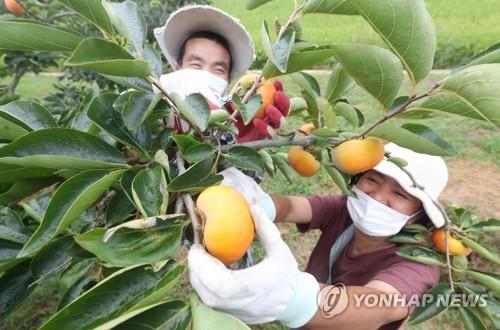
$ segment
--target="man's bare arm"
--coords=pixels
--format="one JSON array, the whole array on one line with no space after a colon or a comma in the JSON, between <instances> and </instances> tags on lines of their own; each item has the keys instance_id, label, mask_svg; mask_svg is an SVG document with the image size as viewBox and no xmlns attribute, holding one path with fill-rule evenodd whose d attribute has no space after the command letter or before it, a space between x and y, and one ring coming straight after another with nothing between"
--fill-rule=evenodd
<instances>
[{"instance_id":1,"label":"man's bare arm","mask_svg":"<svg viewBox=\"0 0 500 330\"><path fill-rule=\"evenodd\" d=\"M312 211L311 206L307 198L300 196L284 196L275 194L271 196L275 206L276 210L276 221L282 222L293 223L309 223L312 218Z\"/></svg>"}]
</instances>

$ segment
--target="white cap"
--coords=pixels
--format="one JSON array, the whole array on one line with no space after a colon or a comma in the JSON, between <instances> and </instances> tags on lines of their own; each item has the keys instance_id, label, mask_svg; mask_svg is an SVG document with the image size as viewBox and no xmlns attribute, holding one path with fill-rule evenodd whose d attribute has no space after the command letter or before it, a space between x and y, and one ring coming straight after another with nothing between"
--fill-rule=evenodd
<instances>
[{"instance_id":1,"label":"white cap","mask_svg":"<svg viewBox=\"0 0 500 330\"><path fill-rule=\"evenodd\" d=\"M385 145L385 153L389 152L392 157L397 157L406 160L408 164L405 168L413 177L415 181L421 188L415 187L413 182L409 175L403 171L400 167L386 159L383 160L373 169L396 180L404 190L420 200L426 213L437 229L445 224L445 220L438 207L434 204L433 200L437 201L439 196L447 184L448 178L448 172L446 164L442 158L438 156L433 156L425 154L417 153L409 149L404 148L392 143Z\"/></svg>"},{"instance_id":2,"label":"white cap","mask_svg":"<svg viewBox=\"0 0 500 330\"><path fill-rule=\"evenodd\" d=\"M163 53L174 70L176 69L180 49L188 37L195 32L202 31L209 31L217 33L224 37L228 42L230 50L232 62L232 69L230 75L230 80L237 78L245 73L253 63L255 55L253 42L249 34L239 20L216 8L206 5L193 5L183 7L170 15L165 25L154 29L154 35Z\"/></svg>"}]
</instances>

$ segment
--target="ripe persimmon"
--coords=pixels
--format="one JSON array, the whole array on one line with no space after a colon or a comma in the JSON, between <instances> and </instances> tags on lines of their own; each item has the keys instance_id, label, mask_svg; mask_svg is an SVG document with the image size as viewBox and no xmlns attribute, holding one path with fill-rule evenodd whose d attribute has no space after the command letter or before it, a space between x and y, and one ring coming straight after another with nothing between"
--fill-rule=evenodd
<instances>
[{"instance_id":1,"label":"ripe persimmon","mask_svg":"<svg viewBox=\"0 0 500 330\"><path fill-rule=\"evenodd\" d=\"M299 135L301 136L305 136L310 135L313 130L315 129L315 125L312 123L306 123L301 126L300 125L299 131Z\"/></svg>"},{"instance_id":2,"label":"ripe persimmon","mask_svg":"<svg viewBox=\"0 0 500 330\"><path fill-rule=\"evenodd\" d=\"M7 10L11 12L11 13L15 15L20 16L24 15L25 11L23 7L15 0L4 0L4 4Z\"/></svg>"},{"instance_id":3,"label":"ripe persimmon","mask_svg":"<svg viewBox=\"0 0 500 330\"><path fill-rule=\"evenodd\" d=\"M275 100L275 95L277 90L273 82L268 81L261 77L260 85L257 89L256 92L262 96L262 104L255 116L257 118L261 118L265 116L264 110L267 105L273 105ZM239 79L233 88L231 93L242 91L238 93L244 94L250 89L258 77L259 75L255 73L248 73Z\"/></svg>"},{"instance_id":4,"label":"ripe persimmon","mask_svg":"<svg viewBox=\"0 0 500 330\"><path fill-rule=\"evenodd\" d=\"M448 247L450 255L465 256L469 255L472 251L471 249L452 236L448 234ZM431 239L434 245L438 251L442 253L446 253L446 242L445 237L446 237L444 228L438 228L432 233Z\"/></svg>"},{"instance_id":5,"label":"ripe persimmon","mask_svg":"<svg viewBox=\"0 0 500 330\"><path fill-rule=\"evenodd\" d=\"M225 265L229 265L240 259L248 249L254 238L254 226L249 206L244 197L238 191L228 186L221 185L210 187L204 190L199 196L196 202L196 207L203 221L203 239L205 247L210 254L222 261Z\"/></svg>"},{"instance_id":6,"label":"ripe persimmon","mask_svg":"<svg viewBox=\"0 0 500 330\"><path fill-rule=\"evenodd\" d=\"M320 167L320 163L316 160L314 156L308 152L302 149L302 147L297 146L291 148L288 153L288 163L293 167L296 172L302 176L307 177L313 176L319 171Z\"/></svg>"},{"instance_id":7,"label":"ripe persimmon","mask_svg":"<svg viewBox=\"0 0 500 330\"><path fill-rule=\"evenodd\" d=\"M368 137L364 139L349 140L342 143L333 149L332 156L332 161L337 168L346 173L351 174L355 174L363 172L373 168L384 158L384 145L381 139L374 137Z\"/></svg>"}]
</instances>

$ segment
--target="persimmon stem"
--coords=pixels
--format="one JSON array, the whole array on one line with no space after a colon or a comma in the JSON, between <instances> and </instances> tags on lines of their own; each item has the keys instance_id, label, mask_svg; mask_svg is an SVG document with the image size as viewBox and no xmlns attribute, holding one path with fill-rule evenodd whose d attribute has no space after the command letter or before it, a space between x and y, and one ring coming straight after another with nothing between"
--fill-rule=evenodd
<instances>
[{"instance_id":1,"label":"persimmon stem","mask_svg":"<svg viewBox=\"0 0 500 330\"><path fill-rule=\"evenodd\" d=\"M195 210L194 201L189 193L181 193L177 198L182 198L192 222L194 238L194 244L200 244L201 242L200 235L201 223ZM186 171L185 165L184 164L184 160L180 151L177 151L176 158L176 163L179 171L179 175ZM177 208L177 203L176 206Z\"/></svg>"},{"instance_id":2,"label":"persimmon stem","mask_svg":"<svg viewBox=\"0 0 500 330\"><path fill-rule=\"evenodd\" d=\"M175 213L182 213L184 206L182 198L180 198L180 194L178 194L177 197L175 207Z\"/></svg>"}]
</instances>

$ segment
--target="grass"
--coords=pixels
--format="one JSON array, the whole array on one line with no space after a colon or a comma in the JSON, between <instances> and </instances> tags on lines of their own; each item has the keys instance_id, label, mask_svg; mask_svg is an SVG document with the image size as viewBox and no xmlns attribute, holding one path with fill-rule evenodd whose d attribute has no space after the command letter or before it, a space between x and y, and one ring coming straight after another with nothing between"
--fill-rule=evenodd
<instances>
[{"instance_id":1,"label":"grass","mask_svg":"<svg viewBox=\"0 0 500 330\"><path fill-rule=\"evenodd\" d=\"M16 90L16 94L23 96L37 99L41 99L49 95L54 89L52 85L57 82L57 76L47 75L40 75L36 76L30 75L25 75L22 79ZM0 85L7 84L11 81L10 77L0 78Z\"/></svg>"},{"instance_id":2,"label":"grass","mask_svg":"<svg viewBox=\"0 0 500 330\"><path fill-rule=\"evenodd\" d=\"M494 0L464 0L460 1L446 0L425 0L429 11L434 20L437 32L438 50L436 57L436 67L445 67L450 63L456 64L476 53L500 41L498 37L500 33L500 27L497 23L500 19L500 1ZM368 23L358 16L347 16L316 14L310 14L303 17L304 34L302 39L319 44L326 44L348 42L382 44L381 40L371 28ZM258 50L262 50L260 39L260 26L263 18L271 25L276 17L283 24L292 10L294 1L290 0L274 0L252 11L244 9L244 1L222 0L213 0L214 5L239 18L252 36Z\"/></svg>"}]
</instances>

